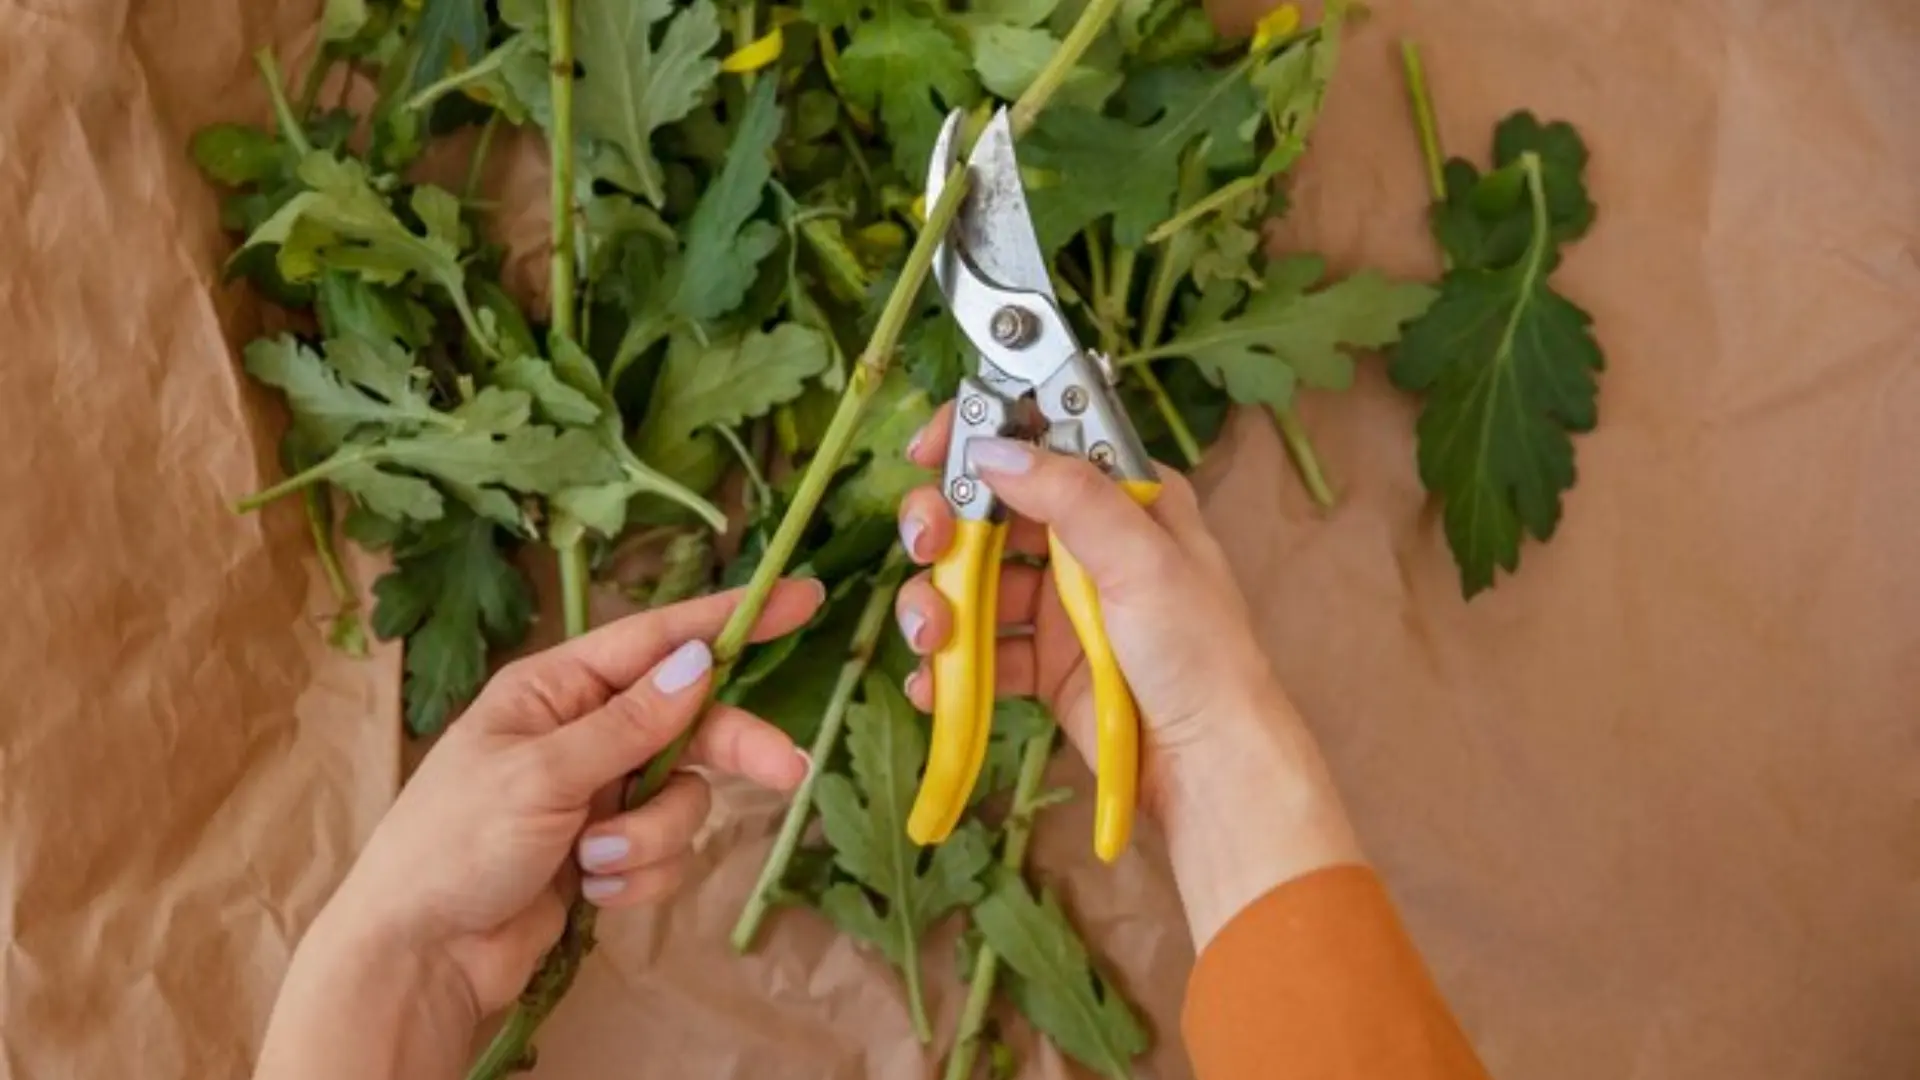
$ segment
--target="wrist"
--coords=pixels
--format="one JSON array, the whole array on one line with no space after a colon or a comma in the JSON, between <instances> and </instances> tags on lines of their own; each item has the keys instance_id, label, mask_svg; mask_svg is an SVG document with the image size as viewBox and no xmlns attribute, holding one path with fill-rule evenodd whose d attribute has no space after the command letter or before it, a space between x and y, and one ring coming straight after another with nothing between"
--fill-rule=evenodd
<instances>
[{"instance_id":1,"label":"wrist","mask_svg":"<svg viewBox=\"0 0 1920 1080\"><path fill-rule=\"evenodd\" d=\"M1203 948L1233 916L1274 887L1327 866L1365 861L1311 732L1280 688L1268 678L1215 708L1181 745L1167 747L1160 782L1158 814L1197 950Z\"/></svg>"}]
</instances>

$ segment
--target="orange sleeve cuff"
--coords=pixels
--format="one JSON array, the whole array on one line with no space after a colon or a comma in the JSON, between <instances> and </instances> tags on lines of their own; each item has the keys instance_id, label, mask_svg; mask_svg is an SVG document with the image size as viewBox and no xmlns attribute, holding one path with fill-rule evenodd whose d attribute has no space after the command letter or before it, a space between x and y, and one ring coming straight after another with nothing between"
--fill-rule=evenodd
<instances>
[{"instance_id":1,"label":"orange sleeve cuff","mask_svg":"<svg viewBox=\"0 0 1920 1080\"><path fill-rule=\"evenodd\" d=\"M1181 1024L1197 1080L1245 1080L1275 1076L1291 1080L1484 1080L1486 1074L1408 937L1377 875L1362 865L1322 869L1276 887L1236 915L1200 955L1188 986Z\"/></svg>"}]
</instances>

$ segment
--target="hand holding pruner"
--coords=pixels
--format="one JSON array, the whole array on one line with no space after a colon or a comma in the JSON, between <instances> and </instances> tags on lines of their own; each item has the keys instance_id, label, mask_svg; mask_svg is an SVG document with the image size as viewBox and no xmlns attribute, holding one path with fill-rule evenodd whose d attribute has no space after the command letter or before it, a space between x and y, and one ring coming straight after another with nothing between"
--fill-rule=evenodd
<instances>
[{"instance_id":1,"label":"hand holding pruner","mask_svg":"<svg viewBox=\"0 0 1920 1080\"><path fill-rule=\"evenodd\" d=\"M951 605L956 620L952 638L932 657L933 733L927 767L907 826L911 838L922 845L943 841L958 823L984 763L994 705L997 590L1007 528L1003 509L968 461L968 443L975 438L1017 438L1092 460L1144 505L1158 494L1158 477L1112 386L1107 360L1081 347L1057 301L1017 167L1009 114L1003 108L986 124L968 159L971 186L957 219L936 252L932 271L960 328L979 355L977 375L961 381L941 488L956 517L956 539L932 569L932 583ZM1136 708L1107 636L1096 591L1083 568L1050 531L1048 544L1054 583L1090 667L1097 717L1095 850L1103 860L1112 861L1127 845L1135 809L1140 735ZM948 116L931 156L925 198L934 206L957 156L962 112Z\"/></svg>"}]
</instances>

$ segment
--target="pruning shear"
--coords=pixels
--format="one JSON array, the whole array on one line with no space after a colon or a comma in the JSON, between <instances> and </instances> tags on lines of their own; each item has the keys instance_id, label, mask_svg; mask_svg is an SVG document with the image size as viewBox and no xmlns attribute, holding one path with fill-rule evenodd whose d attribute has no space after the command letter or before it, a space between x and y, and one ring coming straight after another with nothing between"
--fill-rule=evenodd
<instances>
[{"instance_id":1,"label":"pruning shear","mask_svg":"<svg viewBox=\"0 0 1920 1080\"><path fill-rule=\"evenodd\" d=\"M958 325L979 355L977 374L960 382L943 477L943 494L956 515L956 540L932 568L932 582L954 610L954 635L932 658L934 704L930 756L906 829L916 844L938 844L954 829L982 770L993 714L999 573L1007 532L1005 511L969 463L968 444L976 438L1017 438L1093 461L1144 506L1161 487L1150 460L1115 391L1109 360L1082 347L1059 306L1032 220L1015 156L1010 116L1003 107L986 124L967 159L971 186L953 227L936 250L932 272ZM1097 718L1095 851L1105 862L1117 858L1129 840L1136 802L1139 732L1137 710L1106 633L1095 588L1082 566L1048 531L1054 585L1090 665ZM927 206L935 205L958 155L963 112L949 114L931 156L925 195Z\"/></svg>"}]
</instances>

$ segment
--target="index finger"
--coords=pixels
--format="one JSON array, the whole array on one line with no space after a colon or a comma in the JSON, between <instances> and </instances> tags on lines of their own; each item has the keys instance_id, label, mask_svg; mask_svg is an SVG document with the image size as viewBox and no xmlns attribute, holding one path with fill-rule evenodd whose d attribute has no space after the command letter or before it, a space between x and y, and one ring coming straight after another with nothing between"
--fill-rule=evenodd
<instances>
[{"instance_id":1,"label":"index finger","mask_svg":"<svg viewBox=\"0 0 1920 1080\"><path fill-rule=\"evenodd\" d=\"M681 644L694 639L713 641L745 596L743 587L627 616L544 651L509 664L487 685L482 697L509 692L536 695L558 722L565 722L603 705L613 695L630 687ZM815 614L826 596L823 584L813 579L785 579L776 584L749 636L749 641L758 642L780 637L805 625Z\"/></svg>"}]
</instances>

